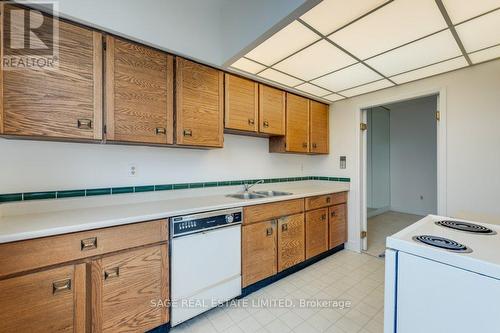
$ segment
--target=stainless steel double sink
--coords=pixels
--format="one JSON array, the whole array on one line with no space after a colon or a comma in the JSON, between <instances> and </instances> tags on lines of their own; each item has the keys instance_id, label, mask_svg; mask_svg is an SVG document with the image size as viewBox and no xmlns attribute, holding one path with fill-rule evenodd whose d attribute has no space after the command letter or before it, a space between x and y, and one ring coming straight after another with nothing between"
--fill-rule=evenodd
<instances>
[{"instance_id":1,"label":"stainless steel double sink","mask_svg":"<svg viewBox=\"0 0 500 333\"><path fill-rule=\"evenodd\" d=\"M270 197L281 196L291 195L294 193L279 191L275 191L269 190L271 191L263 191L247 192L227 195L227 197L229 197L239 199L257 199Z\"/></svg>"}]
</instances>

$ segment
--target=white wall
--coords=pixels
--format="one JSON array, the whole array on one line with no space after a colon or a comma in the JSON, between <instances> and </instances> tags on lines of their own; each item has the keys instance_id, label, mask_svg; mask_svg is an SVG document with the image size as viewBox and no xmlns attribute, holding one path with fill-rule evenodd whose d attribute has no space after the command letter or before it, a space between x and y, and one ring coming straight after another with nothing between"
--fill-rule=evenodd
<instances>
[{"instance_id":1,"label":"white wall","mask_svg":"<svg viewBox=\"0 0 500 333\"><path fill-rule=\"evenodd\" d=\"M387 106L390 110L390 172L391 210L401 212L420 215L437 214L437 142L435 113L437 109L437 96L431 96L393 104Z\"/></svg>"},{"instance_id":2,"label":"white wall","mask_svg":"<svg viewBox=\"0 0 500 333\"><path fill-rule=\"evenodd\" d=\"M361 120L360 109L406 99L420 95L427 95L440 90L444 90L447 110L442 110L442 117L446 118L447 144L445 178L446 198L444 204L445 209L442 213L454 216L495 223L500 223L500 205L498 201L500 185L500 132L497 127L500 122L500 59L472 67L363 95L334 103L331 108L330 131L331 153L326 159L317 159L312 172L334 174L340 177L351 177L351 185L349 212L349 248L360 249L359 236L360 228L360 195L359 188L360 164L359 151L360 135L359 124ZM339 169L338 159L341 155L347 155L347 169Z\"/></svg>"}]
</instances>

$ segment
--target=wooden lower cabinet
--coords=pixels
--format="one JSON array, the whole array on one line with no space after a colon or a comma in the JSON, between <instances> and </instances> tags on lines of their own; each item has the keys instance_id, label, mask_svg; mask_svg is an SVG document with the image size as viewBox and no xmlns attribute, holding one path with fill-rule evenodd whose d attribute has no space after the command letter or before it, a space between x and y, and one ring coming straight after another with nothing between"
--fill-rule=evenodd
<instances>
[{"instance_id":1,"label":"wooden lower cabinet","mask_svg":"<svg viewBox=\"0 0 500 333\"><path fill-rule=\"evenodd\" d=\"M328 221L328 208L324 208L315 210L306 212L306 219L305 224L306 228L305 232L306 238L306 259L311 258L328 250L329 246L329 236L328 232L329 228Z\"/></svg>"},{"instance_id":2,"label":"wooden lower cabinet","mask_svg":"<svg viewBox=\"0 0 500 333\"><path fill-rule=\"evenodd\" d=\"M304 213L283 217L278 220L278 273L297 264L305 260L305 238Z\"/></svg>"},{"instance_id":3,"label":"wooden lower cabinet","mask_svg":"<svg viewBox=\"0 0 500 333\"><path fill-rule=\"evenodd\" d=\"M329 250L339 245L344 244L347 240L347 204L338 204L340 205L331 206L329 209Z\"/></svg>"},{"instance_id":4,"label":"wooden lower cabinet","mask_svg":"<svg viewBox=\"0 0 500 333\"><path fill-rule=\"evenodd\" d=\"M66 332L85 333L85 304L86 300L85 293L85 263L76 265L70 265L7 279L0 281L0 332Z\"/></svg>"},{"instance_id":5,"label":"wooden lower cabinet","mask_svg":"<svg viewBox=\"0 0 500 333\"><path fill-rule=\"evenodd\" d=\"M242 226L242 286L245 287L271 276L277 274L277 244L276 221L272 220L270 221L260 222Z\"/></svg>"},{"instance_id":6,"label":"wooden lower cabinet","mask_svg":"<svg viewBox=\"0 0 500 333\"><path fill-rule=\"evenodd\" d=\"M157 245L128 251L94 260L92 264L92 332L144 332L168 322L168 308L163 306L152 306L156 304L165 303L168 298L168 281L169 277L168 266L168 245Z\"/></svg>"}]
</instances>

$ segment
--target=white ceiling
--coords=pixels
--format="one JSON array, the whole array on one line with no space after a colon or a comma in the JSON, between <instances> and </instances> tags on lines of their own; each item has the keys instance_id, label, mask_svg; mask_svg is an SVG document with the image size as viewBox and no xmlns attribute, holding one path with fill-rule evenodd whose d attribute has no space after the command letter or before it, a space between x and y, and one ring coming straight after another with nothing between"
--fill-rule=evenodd
<instances>
[{"instance_id":1,"label":"white ceiling","mask_svg":"<svg viewBox=\"0 0 500 333\"><path fill-rule=\"evenodd\" d=\"M265 40L231 65L233 69L309 95L330 101L334 101L405 83L468 66L500 57L500 0L365 0L361 1L343 0L323 0L317 5Z\"/></svg>"}]
</instances>

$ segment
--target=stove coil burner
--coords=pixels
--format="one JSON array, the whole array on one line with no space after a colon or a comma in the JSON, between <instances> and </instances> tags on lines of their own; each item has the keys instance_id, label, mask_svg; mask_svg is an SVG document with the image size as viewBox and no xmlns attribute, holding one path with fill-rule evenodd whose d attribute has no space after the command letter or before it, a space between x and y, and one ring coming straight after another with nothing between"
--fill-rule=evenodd
<instances>
[{"instance_id":1,"label":"stove coil burner","mask_svg":"<svg viewBox=\"0 0 500 333\"><path fill-rule=\"evenodd\" d=\"M419 236L414 236L412 239L419 242L432 246L436 247L450 251L460 253L471 253L472 249L464 245L452 240L445 238L436 236L426 235L421 235Z\"/></svg>"},{"instance_id":2,"label":"stove coil burner","mask_svg":"<svg viewBox=\"0 0 500 333\"><path fill-rule=\"evenodd\" d=\"M445 227L450 228L456 230L467 232L479 234L490 235L494 235L497 233L496 232L486 227L476 224L467 222L447 220L441 220L443 221L439 221L435 222L436 225Z\"/></svg>"}]
</instances>

